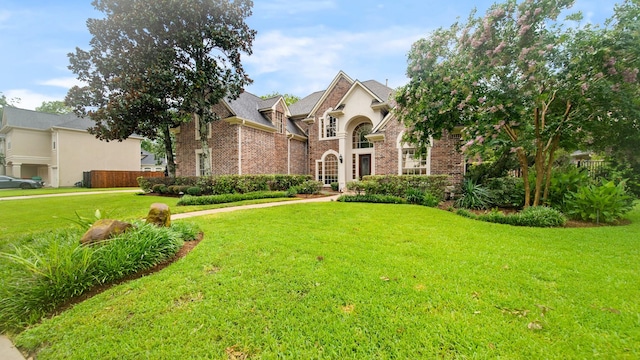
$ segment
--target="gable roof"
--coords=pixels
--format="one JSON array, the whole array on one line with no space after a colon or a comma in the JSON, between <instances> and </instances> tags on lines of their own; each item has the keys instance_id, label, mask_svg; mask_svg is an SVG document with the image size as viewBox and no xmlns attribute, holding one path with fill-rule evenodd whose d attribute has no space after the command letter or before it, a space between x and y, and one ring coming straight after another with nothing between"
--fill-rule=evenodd
<instances>
[{"instance_id":1,"label":"gable roof","mask_svg":"<svg viewBox=\"0 0 640 360\"><path fill-rule=\"evenodd\" d=\"M160 159L160 164L158 164L155 155L143 149L141 149L141 165L159 166L166 165L166 159L164 158Z\"/></svg>"},{"instance_id":2,"label":"gable roof","mask_svg":"<svg viewBox=\"0 0 640 360\"><path fill-rule=\"evenodd\" d=\"M348 81L351 85L355 81L351 79L347 74L342 71L339 71L335 78L334 78L329 86L316 103L311 110L308 115L314 114L318 107L323 103L326 98L337 84L341 78L343 78Z\"/></svg>"},{"instance_id":3,"label":"gable roof","mask_svg":"<svg viewBox=\"0 0 640 360\"><path fill-rule=\"evenodd\" d=\"M293 104L289 107L292 117L307 116L319 100L324 94L326 90L321 90L323 91L318 91L311 94L307 96Z\"/></svg>"},{"instance_id":4,"label":"gable roof","mask_svg":"<svg viewBox=\"0 0 640 360\"><path fill-rule=\"evenodd\" d=\"M394 90L383 84L375 80L368 80L361 83L366 87L379 98L384 102L387 102Z\"/></svg>"},{"instance_id":5,"label":"gable roof","mask_svg":"<svg viewBox=\"0 0 640 360\"><path fill-rule=\"evenodd\" d=\"M235 100L226 101L235 116L247 120L263 125L273 127L272 123L262 115L259 111L261 104L266 100L262 100L260 97L245 91Z\"/></svg>"}]
</instances>

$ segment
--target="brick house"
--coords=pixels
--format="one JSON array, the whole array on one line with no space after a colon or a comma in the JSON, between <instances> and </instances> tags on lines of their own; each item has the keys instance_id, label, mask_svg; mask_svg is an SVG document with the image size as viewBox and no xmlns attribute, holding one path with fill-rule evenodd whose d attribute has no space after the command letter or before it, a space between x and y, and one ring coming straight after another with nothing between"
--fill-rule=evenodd
<instances>
[{"instance_id":1,"label":"brick house","mask_svg":"<svg viewBox=\"0 0 640 360\"><path fill-rule=\"evenodd\" d=\"M265 100L247 92L231 102L220 102L215 110L222 120L211 124L210 133L211 166L213 174L310 174L328 186L332 182L338 182L341 189L350 181L361 179L364 175L398 174L451 175L456 182L463 177L465 160L455 147L460 140L460 134L443 134L441 139L433 141L427 155L418 159L414 158L415 150L409 145L402 142L404 127L393 117L391 95L394 90L374 80L359 82L340 71L326 90L313 93L288 107L281 96ZM192 176L202 174L200 142L196 124L190 122L177 129L177 176Z\"/></svg>"}]
</instances>

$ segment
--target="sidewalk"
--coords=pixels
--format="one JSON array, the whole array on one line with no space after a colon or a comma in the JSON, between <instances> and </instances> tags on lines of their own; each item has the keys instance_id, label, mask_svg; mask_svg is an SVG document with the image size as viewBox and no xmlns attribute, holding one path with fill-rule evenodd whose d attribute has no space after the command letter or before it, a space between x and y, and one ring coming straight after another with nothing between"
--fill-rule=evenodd
<instances>
[{"instance_id":1,"label":"sidewalk","mask_svg":"<svg viewBox=\"0 0 640 360\"><path fill-rule=\"evenodd\" d=\"M171 216L172 221L181 219L230 212L240 210L264 208L288 205L304 203L325 202L335 201L340 195L336 195L298 200L276 202L259 204L245 205L223 208L204 210L186 213L176 214ZM20 352L6 336L0 334L0 360L25 360L24 356ZM40 197L63 196L87 194L91 194L91 192L83 193L54 194L22 197L0 198L0 200L8 200L18 198L31 198ZM139 190L112 191L115 192L138 192ZM105 192L96 192L99 193L107 193Z\"/></svg>"}]
</instances>

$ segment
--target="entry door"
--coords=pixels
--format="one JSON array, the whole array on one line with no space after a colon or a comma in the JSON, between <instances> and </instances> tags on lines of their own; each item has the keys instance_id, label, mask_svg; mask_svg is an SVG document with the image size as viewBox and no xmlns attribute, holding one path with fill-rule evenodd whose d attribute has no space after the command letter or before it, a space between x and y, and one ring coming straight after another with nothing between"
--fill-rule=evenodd
<instances>
[{"instance_id":1,"label":"entry door","mask_svg":"<svg viewBox=\"0 0 640 360\"><path fill-rule=\"evenodd\" d=\"M359 156L359 175L360 181L364 175L365 176L372 174L371 173L371 154L362 154L360 155Z\"/></svg>"}]
</instances>

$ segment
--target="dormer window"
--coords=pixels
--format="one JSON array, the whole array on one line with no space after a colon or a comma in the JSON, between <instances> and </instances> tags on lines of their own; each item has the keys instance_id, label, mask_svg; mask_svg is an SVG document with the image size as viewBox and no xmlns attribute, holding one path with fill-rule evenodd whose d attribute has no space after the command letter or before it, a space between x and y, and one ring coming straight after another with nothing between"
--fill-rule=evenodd
<instances>
[{"instance_id":1,"label":"dormer window","mask_svg":"<svg viewBox=\"0 0 640 360\"><path fill-rule=\"evenodd\" d=\"M281 112L276 111L275 113L274 120L274 125L278 133L283 134L285 133L285 127L284 114Z\"/></svg>"},{"instance_id":2,"label":"dormer window","mask_svg":"<svg viewBox=\"0 0 640 360\"><path fill-rule=\"evenodd\" d=\"M320 126L320 132L321 130L320 138L332 138L336 137L337 133L337 119L332 116L327 114L321 121Z\"/></svg>"}]
</instances>

